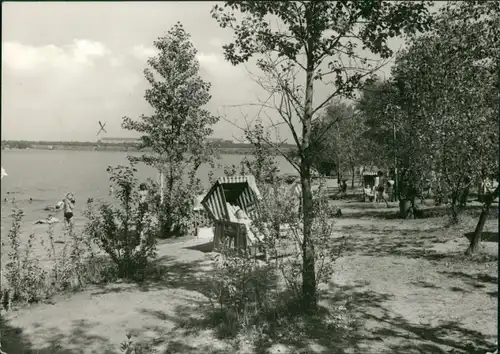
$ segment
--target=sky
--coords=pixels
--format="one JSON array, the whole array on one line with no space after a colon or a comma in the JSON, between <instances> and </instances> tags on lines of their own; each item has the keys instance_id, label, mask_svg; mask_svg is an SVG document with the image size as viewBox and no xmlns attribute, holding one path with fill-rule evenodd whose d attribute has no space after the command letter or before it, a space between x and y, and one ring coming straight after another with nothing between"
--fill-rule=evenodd
<instances>
[{"instance_id":1,"label":"sky","mask_svg":"<svg viewBox=\"0 0 500 354\"><path fill-rule=\"evenodd\" d=\"M223 59L222 45L231 42L231 30L221 28L209 14L214 2L2 2L2 63L1 140L92 141L98 140L98 121L106 122L107 137L133 137L137 135L121 128L122 116L136 118L151 111L144 99L144 91L148 86L143 75L147 58L155 53L152 47L154 41L180 20L192 37L192 42L197 49L201 76L212 84L212 99L206 108L213 113L224 117L214 128L213 137L236 140L242 136L240 128L248 118L257 115L257 107L241 105L253 102L263 94L248 73L248 66L234 67ZM404 41L398 40L391 45L398 48ZM281 135L286 138L289 132L285 131ZM390 66L383 69L389 73Z\"/></svg>"}]
</instances>

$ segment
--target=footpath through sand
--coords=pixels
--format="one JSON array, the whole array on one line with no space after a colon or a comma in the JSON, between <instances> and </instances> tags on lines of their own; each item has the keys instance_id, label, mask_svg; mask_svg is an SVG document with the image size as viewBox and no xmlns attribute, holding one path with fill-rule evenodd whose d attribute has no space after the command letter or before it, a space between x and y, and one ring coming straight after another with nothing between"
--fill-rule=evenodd
<instances>
[{"instance_id":1,"label":"footpath through sand","mask_svg":"<svg viewBox=\"0 0 500 354\"><path fill-rule=\"evenodd\" d=\"M337 227L348 239L346 249L335 265L336 271L323 304L343 303L360 323L347 340L327 333L324 338L315 341L304 338L287 338L286 334L258 352L283 353L482 353L493 350L497 329L497 260L479 262L457 261L447 255L462 254L467 240L458 238L455 231L445 230L433 220L359 220L345 218L338 221ZM135 340L152 342L160 353L235 353L229 342L217 339L217 334L206 326L194 331L185 326L189 318L202 318L209 301L203 294L210 284L212 264L211 254L190 249L207 241L191 239L159 245L159 262L166 270L161 280L141 285L123 283L97 287L75 294L56 297L51 304L38 304L9 313L3 318L2 349L9 354L38 353L120 353L119 346L126 339L125 334L130 332ZM238 348L238 353L257 353L255 349L249 345ZM498 231L497 226L491 221L486 228Z\"/></svg>"}]
</instances>

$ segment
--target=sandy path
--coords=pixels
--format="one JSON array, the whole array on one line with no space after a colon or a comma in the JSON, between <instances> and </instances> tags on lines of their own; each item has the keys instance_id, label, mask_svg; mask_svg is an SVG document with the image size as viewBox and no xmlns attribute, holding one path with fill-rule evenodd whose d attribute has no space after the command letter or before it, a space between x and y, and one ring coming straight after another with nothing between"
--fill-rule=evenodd
<instances>
[{"instance_id":1,"label":"sandy path","mask_svg":"<svg viewBox=\"0 0 500 354\"><path fill-rule=\"evenodd\" d=\"M286 338L287 333L263 350L239 349L238 353L363 353L456 353L483 354L492 348L497 331L497 261L472 262L451 258L446 255L463 253L467 240L457 238L458 230L446 230L435 220L372 220L346 218L337 220L336 228L348 239L349 246L336 262L336 270L322 304L332 309L340 303L348 307L357 324L349 333L340 337L330 330L320 339L308 341L307 337ZM9 334L3 335L3 349L10 354L32 353L27 349L35 349L34 353L119 353L119 345L125 338L125 333L130 332L141 341L155 338L159 353L236 353L210 330L189 331L183 327L189 317L200 317L209 300L202 294L210 279L211 261L207 254L189 248L204 242L192 239L187 241L159 245L159 262L169 269L162 281L139 286L130 284L115 284L82 292L69 296L56 298L54 304L42 304L7 314ZM498 226L491 220L486 229L498 232ZM484 242L486 250L498 246L496 242Z\"/></svg>"},{"instance_id":2,"label":"sandy path","mask_svg":"<svg viewBox=\"0 0 500 354\"><path fill-rule=\"evenodd\" d=\"M118 353L119 344L125 339L125 335L128 331L142 339L154 338L173 329L183 319L176 316L180 309L184 311L195 308L207 302L206 298L198 292L188 289L196 285L196 278L202 281L204 272L210 268L210 260L201 252L184 248L204 242L197 240L167 244L159 246L160 263L173 269L166 277L165 282L149 284L140 287L134 284L115 284L101 288L95 288L69 296L60 296L54 299L53 304L42 304L10 313L4 318L10 321L9 326L22 328L23 335L17 338L18 343L3 340L3 349L10 353L29 353L22 345L38 350L43 353ZM27 337L31 344L26 346Z\"/></svg>"}]
</instances>

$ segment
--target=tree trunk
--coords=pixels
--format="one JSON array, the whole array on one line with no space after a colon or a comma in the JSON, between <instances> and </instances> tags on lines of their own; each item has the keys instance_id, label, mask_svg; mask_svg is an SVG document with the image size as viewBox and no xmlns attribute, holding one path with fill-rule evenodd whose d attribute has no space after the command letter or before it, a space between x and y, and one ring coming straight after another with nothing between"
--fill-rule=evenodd
<instances>
[{"instance_id":1,"label":"tree trunk","mask_svg":"<svg viewBox=\"0 0 500 354\"><path fill-rule=\"evenodd\" d=\"M454 224L458 223L458 198L455 192L452 196L451 207L451 219Z\"/></svg>"},{"instance_id":2,"label":"tree trunk","mask_svg":"<svg viewBox=\"0 0 500 354\"><path fill-rule=\"evenodd\" d=\"M478 251L484 226L489 214L490 207L494 200L498 196L499 190L498 186L493 193L487 193L484 197L484 202L479 219L474 232L470 240L470 244L465 253L467 255L472 255Z\"/></svg>"},{"instance_id":3,"label":"tree trunk","mask_svg":"<svg viewBox=\"0 0 500 354\"><path fill-rule=\"evenodd\" d=\"M317 304L316 293L315 261L314 248L312 241L312 225L314 216L313 205L313 200L311 188L311 180L309 167L305 160L301 165L301 175L302 195L303 203L302 207L303 215L303 237L302 250L303 262L302 277L303 281L302 284L303 306L306 311L315 309Z\"/></svg>"},{"instance_id":4,"label":"tree trunk","mask_svg":"<svg viewBox=\"0 0 500 354\"><path fill-rule=\"evenodd\" d=\"M303 260L302 271L302 305L305 312L311 312L317 310L315 262L314 246L312 242L312 224L314 216L312 192L311 187L311 160L310 143L312 130L314 77L315 64L313 55L315 47L315 40L314 33L311 32L315 3L310 3L306 8L306 26L308 34L307 49L307 63L305 93L304 110L304 115L302 125L302 145L300 169L300 175L302 187L303 234L302 251Z\"/></svg>"},{"instance_id":5,"label":"tree trunk","mask_svg":"<svg viewBox=\"0 0 500 354\"><path fill-rule=\"evenodd\" d=\"M351 172L352 172L351 187L353 189L354 189L355 179L355 167L352 167Z\"/></svg>"}]
</instances>

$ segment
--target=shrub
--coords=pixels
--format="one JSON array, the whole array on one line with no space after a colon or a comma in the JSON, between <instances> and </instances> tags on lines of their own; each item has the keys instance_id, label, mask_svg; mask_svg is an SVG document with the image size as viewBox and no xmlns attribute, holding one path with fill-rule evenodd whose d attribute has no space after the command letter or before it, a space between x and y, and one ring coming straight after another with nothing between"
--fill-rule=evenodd
<instances>
[{"instance_id":1,"label":"shrub","mask_svg":"<svg viewBox=\"0 0 500 354\"><path fill-rule=\"evenodd\" d=\"M187 234L192 231L191 226L193 222L194 215L193 210L195 200L193 196L199 189L191 184L187 185L182 184L178 184L175 189L170 192L164 194L163 204L159 203L159 192L153 193L154 198L157 202L154 206L154 213L158 218L159 228L158 236L161 238L168 238L174 236L182 236Z\"/></svg>"},{"instance_id":2,"label":"shrub","mask_svg":"<svg viewBox=\"0 0 500 354\"><path fill-rule=\"evenodd\" d=\"M24 214L22 210L15 209L12 215L13 221L8 236L11 250L8 254L9 260L6 265L5 282L2 277L2 294L1 303L3 308L9 309L13 302L37 302L51 296L56 292L64 290L76 290L89 283L94 283L103 277L103 268L95 266L102 264L96 261L90 244L83 234L74 232L71 227L65 235L70 237L64 240L64 246L58 251L55 244L54 227L50 224L46 236L35 238L35 234L30 234L24 246L21 241L21 227ZM34 245L38 239L40 244L47 252L50 263L43 267L34 251Z\"/></svg>"},{"instance_id":3,"label":"shrub","mask_svg":"<svg viewBox=\"0 0 500 354\"><path fill-rule=\"evenodd\" d=\"M277 260L275 264L286 284L287 289L297 301L301 299L302 293L303 228L300 207L300 200L293 193L290 187L280 181L266 186L263 192L263 198L260 203L261 219L254 223L255 232L265 236L265 244L267 255ZM340 254L342 244L334 241L333 234L335 218L333 217L336 213L338 208L330 204L324 196L322 183L316 195L317 199L314 204L314 219L313 219L311 240L316 262L316 287L329 280L333 272L333 263Z\"/></svg>"},{"instance_id":4,"label":"shrub","mask_svg":"<svg viewBox=\"0 0 500 354\"><path fill-rule=\"evenodd\" d=\"M222 324L226 326L226 331L233 335L242 329L250 329L264 315L274 302L276 293L274 269L268 263L260 261L247 254L243 255L233 249L223 248L216 260L216 265L209 296L212 302L213 309L221 318Z\"/></svg>"},{"instance_id":5,"label":"shrub","mask_svg":"<svg viewBox=\"0 0 500 354\"><path fill-rule=\"evenodd\" d=\"M88 220L84 231L111 259L117 268L117 275L122 278L129 278L142 277L148 264L148 258L156 256L156 248L155 227L153 223L152 216L139 201L138 189L138 181L134 174L137 170L132 167L125 166L109 167L110 181L115 184L115 196L119 203L118 208L106 202L99 206L97 212L92 200L88 201L85 214Z\"/></svg>"},{"instance_id":6,"label":"shrub","mask_svg":"<svg viewBox=\"0 0 500 354\"><path fill-rule=\"evenodd\" d=\"M253 221L252 231L263 238L265 251L267 255L266 260L259 260L247 253L238 252L232 249L222 247L221 252L218 256L210 296L213 307L228 334L235 334L240 330L258 329L258 331L272 330L277 324L292 316L305 314L300 306L302 298L302 225L299 218L298 203L288 186L277 182L263 187L260 205L262 219ZM316 261L316 286L329 281L334 270L334 261L340 255L341 245L332 238L334 221L331 215L336 208L324 201L316 203L312 240Z\"/></svg>"},{"instance_id":7,"label":"shrub","mask_svg":"<svg viewBox=\"0 0 500 354\"><path fill-rule=\"evenodd\" d=\"M158 352L149 345L145 344L135 343L132 339L132 335L128 333L126 334L127 340L122 342L120 345L120 351L124 353L125 354L150 354Z\"/></svg>"},{"instance_id":8,"label":"shrub","mask_svg":"<svg viewBox=\"0 0 500 354\"><path fill-rule=\"evenodd\" d=\"M48 286L49 276L48 272L41 267L38 259L32 259L33 247L35 238L34 234L29 235L28 241L23 249L20 238L22 221L24 214L22 210L18 209L14 209L12 214L13 222L8 234L11 250L8 254L9 261L6 265L6 270L5 277L8 284L2 284L3 302L4 307L8 308L12 302L18 301L31 303L39 301L47 297L49 291Z\"/></svg>"}]
</instances>

